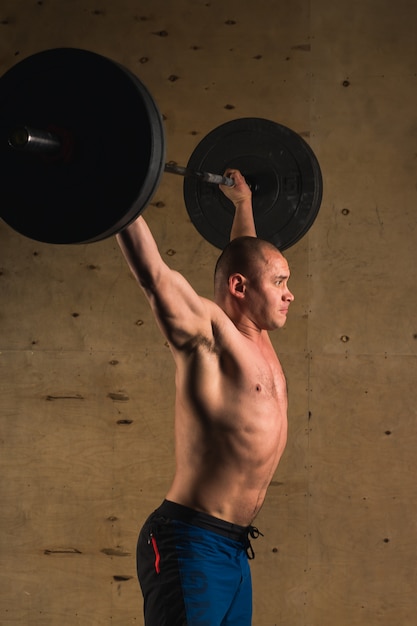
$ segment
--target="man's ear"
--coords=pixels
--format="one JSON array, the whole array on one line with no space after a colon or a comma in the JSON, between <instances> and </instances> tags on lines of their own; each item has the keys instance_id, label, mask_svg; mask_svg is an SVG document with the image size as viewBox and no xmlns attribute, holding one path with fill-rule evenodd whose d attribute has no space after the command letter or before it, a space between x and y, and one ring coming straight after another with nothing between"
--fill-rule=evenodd
<instances>
[{"instance_id":1,"label":"man's ear","mask_svg":"<svg viewBox=\"0 0 417 626\"><path fill-rule=\"evenodd\" d=\"M236 273L231 275L228 282L229 288L229 292L234 296L238 298L242 298L245 296L246 286L246 280L244 276Z\"/></svg>"}]
</instances>

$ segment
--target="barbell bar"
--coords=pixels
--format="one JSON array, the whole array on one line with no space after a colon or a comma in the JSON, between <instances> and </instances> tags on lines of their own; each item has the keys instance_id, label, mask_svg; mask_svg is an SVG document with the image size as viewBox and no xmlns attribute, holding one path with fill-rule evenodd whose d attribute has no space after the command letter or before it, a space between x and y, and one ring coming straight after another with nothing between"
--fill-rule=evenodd
<instances>
[{"instance_id":1,"label":"barbell bar","mask_svg":"<svg viewBox=\"0 0 417 626\"><path fill-rule=\"evenodd\" d=\"M67 159L66 150L63 150L63 143L60 139L57 134L49 131L24 127L19 127L12 130L7 141L11 147L16 150L23 150L34 153L41 156L53 155L57 158L62 158ZM224 185L232 187L235 184L232 178L208 172L202 172L191 169L187 167L180 166L173 162L167 162L164 167L165 172L176 174L185 177L193 177L197 179L211 184Z\"/></svg>"}]
</instances>

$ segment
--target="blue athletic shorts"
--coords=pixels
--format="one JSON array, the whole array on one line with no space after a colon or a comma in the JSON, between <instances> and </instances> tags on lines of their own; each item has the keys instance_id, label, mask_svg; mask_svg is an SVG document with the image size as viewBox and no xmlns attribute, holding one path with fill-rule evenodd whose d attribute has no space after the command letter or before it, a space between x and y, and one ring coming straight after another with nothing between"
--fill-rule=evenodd
<instances>
[{"instance_id":1,"label":"blue athletic shorts","mask_svg":"<svg viewBox=\"0 0 417 626\"><path fill-rule=\"evenodd\" d=\"M137 550L137 572L144 599L145 626L250 626L252 614L252 589L248 559L255 557L248 537L255 538L261 534L254 526L242 527L169 501L165 500L159 508L150 515L140 532Z\"/></svg>"}]
</instances>

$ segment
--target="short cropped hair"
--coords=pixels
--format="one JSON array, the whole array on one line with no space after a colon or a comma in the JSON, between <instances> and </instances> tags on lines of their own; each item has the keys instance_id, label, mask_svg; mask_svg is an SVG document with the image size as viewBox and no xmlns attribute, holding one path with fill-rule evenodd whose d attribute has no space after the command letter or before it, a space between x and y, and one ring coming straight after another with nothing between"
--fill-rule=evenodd
<instances>
[{"instance_id":1,"label":"short cropped hair","mask_svg":"<svg viewBox=\"0 0 417 626\"><path fill-rule=\"evenodd\" d=\"M214 278L215 290L219 289L223 286L227 285L228 279L232 274L239 273L247 277L251 277L258 268L260 263L266 262L265 251L269 249L278 252L277 248L271 243L265 240L256 237L246 236L233 239L226 246L218 259L215 267Z\"/></svg>"}]
</instances>

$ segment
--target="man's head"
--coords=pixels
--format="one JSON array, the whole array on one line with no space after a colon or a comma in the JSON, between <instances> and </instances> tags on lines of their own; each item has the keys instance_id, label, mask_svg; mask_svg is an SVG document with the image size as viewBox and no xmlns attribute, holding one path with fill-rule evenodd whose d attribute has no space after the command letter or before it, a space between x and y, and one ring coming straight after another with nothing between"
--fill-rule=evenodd
<instances>
[{"instance_id":1,"label":"man's head","mask_svg":"<svg viewBox=\"0 0 417 626\"><path fill-rule=\"evenodd\" d=\"M214 280L215 294L215 300L226 312L233 319L240 315L245 316L259 328L269 330L283 326L286 320L286 315L290 303L294 298L286 285L290 274L287 261L272 243L255 237L240 237L231 241L222 252L216 264Z\"/></svg>"}]
</instances>

